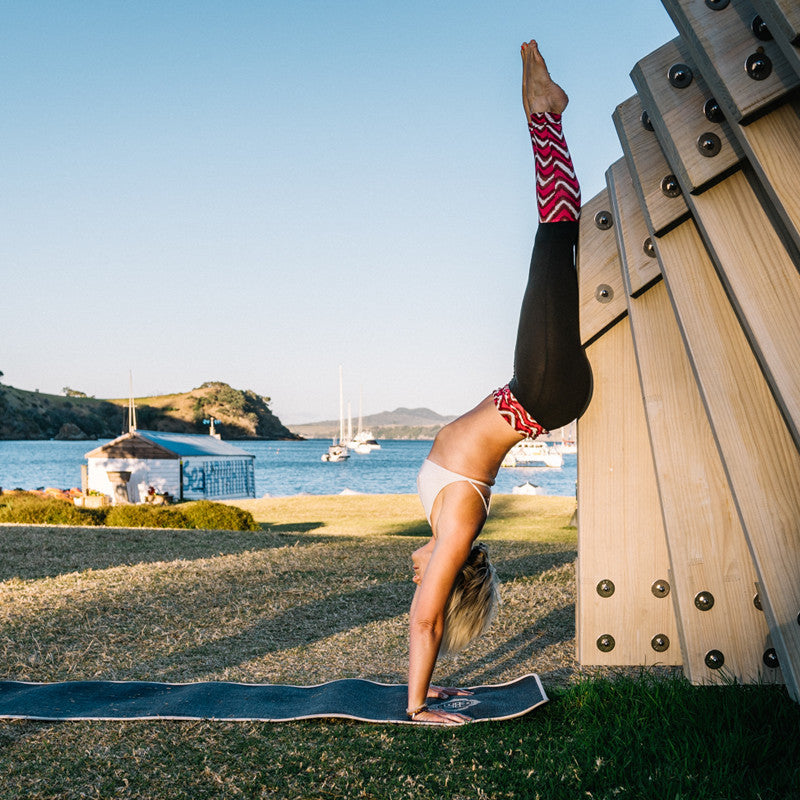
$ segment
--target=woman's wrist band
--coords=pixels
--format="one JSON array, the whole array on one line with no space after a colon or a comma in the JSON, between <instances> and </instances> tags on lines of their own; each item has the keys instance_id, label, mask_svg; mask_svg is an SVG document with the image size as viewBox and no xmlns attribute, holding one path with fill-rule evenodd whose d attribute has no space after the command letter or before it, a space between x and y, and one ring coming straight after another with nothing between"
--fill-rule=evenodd
<instances>
[{"instance_id":1,"label":"woman's wrist band","mask_svg":"<svg viewBox=\"0 0 800 800\"><path fill-rule=\"evenodd\" d=\"M427 703L425 703L412 710L406 710L406 714L409 719L414 720L416 716L424 711L429 710Z\"/></svg>"}]
</instances>

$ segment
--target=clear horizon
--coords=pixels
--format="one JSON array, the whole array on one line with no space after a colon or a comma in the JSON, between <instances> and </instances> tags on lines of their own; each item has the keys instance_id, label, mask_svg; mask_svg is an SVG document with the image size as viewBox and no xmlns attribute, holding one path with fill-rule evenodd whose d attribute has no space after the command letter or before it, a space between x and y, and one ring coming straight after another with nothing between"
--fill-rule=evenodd
<instances>
[{"instance_id":1,"label":"clear horizon","mask_svg":"<svg viewBox=\"0 0 800 800\"><path fill-rule=\"evenodd\" d=\"M510 378L517 316L535 229L532 158L520 100L520 42L537 37L554 78L571 94L564 127L587 200L603 188L605 170L622 155L611 118L614 108L634 93L628 74L636 62L677 34L660 2L541 4L511 0L392 4L362 0L322 3L266 4L255 0L112 3L45 0L4 6L0 81L4 220L0 250L9 283L0 316L2 383L59 395L64 385L98 397L127 397L130 370L135 396L182 392L216 379L269 397L277 417L293 423L338 418L338 366L344 367L345 399L356 411L361 391L365 415L399 407L427 407L443 415L460 414Z\"/></svg>"}]
</instances>

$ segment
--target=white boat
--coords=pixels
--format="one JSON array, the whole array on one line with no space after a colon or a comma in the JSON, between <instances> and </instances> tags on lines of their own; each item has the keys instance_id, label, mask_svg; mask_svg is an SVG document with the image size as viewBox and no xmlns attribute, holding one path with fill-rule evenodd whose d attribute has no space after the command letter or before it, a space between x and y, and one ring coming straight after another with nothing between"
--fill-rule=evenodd
<instances>
[{"instance_id":1,"label":"white boat","mask_svg":"<svg viewBox=\"0 0 800 800\"><path fill-rule=\"evenodd\" d=\"M367 442L362 442L352 441L348 443L348 447L356 453L358 454L365 455L371 453L374 448Z\"/></svg>"},{"instance_id":2,"label":"white boat","mask_svg":"<svg viewBox=\"0 0 800 800\"><path fill-rule=\"evenodd\" d=\"M536 441L529 439L524 439L512 448L506 455L501 466L510 468L535 464L540 464L549 468L560 469L563 465L563 455L552 447L543 442Z\"/></svg>"},{"instance_id":3,"label":"white boat","mask_svg":"<svg viewBox=\"0 0 800 800\"><path fill-rule=\"evenodd\" d=\"M328 451L321 456L321 460L325 462L340 462L349 458L347 446L339 444L334 441L333 444L328 447Z\"/></svg>"},{"instance_id":4,"label":"white boat","mask_svg":"<svg viewBox=\"0 0 800 800\"><path fill-rule=\"evenodd\" d=\"M339 437L338 441L334 438L333 443L328 447L328 451L321 456L322 462L342 462L349 458L347 443L344 438L344 419L343 398L342 375L342 368L340 365L339 372L339 396L340 416Z\"/></svg>"},{"instance_id":5,"label":"white boat","mask_svg":"<svg viewBox=\"0 0 800 800\"><path fill-rule=\"evenodd\" d=\"M354 450L357 454L368 454L374 450L382 448L370 430L363 430L363 418L362 407L363 391L360 395L358 429L355 436L350 436L347 444L349 448Z\"/></svg>"},{"instance_id":6,"label":"white boat","mask_svg":"<svg viewBox=\"0 0 800 800\"><path fill-rule=\"evenodd\" d=\"M367 430L359 430L347 445L357 453L368 454L374 450L381 449L380 445L375 439L371 431Z\"/></svg>"}]
</instances>

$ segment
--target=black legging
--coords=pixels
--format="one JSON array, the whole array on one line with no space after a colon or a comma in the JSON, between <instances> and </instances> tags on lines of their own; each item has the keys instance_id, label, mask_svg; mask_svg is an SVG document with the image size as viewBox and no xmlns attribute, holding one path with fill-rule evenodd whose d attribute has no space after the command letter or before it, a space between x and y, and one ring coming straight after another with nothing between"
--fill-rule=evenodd
<instances>
[{"instance_id":1,"label":"black legging","mask_svg":"<svg viewBox=\"0 0 800 800\"><path fill-rule=\"evenodd\" d=\"M514 357L514 375L509 385L513 394L529 414L547 430L554 430L567 424L581 415L588 405L592 391L592 377L591 368L580 341L577 278L574 253L578 232L578 222L539 223L534 245L527 287L523 298Z\"/></svg>"}]
</instances>

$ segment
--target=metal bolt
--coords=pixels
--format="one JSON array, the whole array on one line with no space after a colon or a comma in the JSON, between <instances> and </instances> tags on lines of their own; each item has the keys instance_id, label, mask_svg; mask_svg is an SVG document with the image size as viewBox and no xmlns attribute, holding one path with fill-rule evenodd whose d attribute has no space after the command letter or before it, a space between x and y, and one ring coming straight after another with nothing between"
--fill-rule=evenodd
<instances>
[{"instance_id":1,"label":"metal bolt","mask_svg":"<svg viewBox=\"0 0 800 800\"><path fill-rule=\"evenodd\" d=\"M773 37L766 24L760 15L756 15L751 22L751 29L757 38L762 41L769 41L773 39Z\"/></svg>"},{"instance_id":2,"label":"metal bolt","mask_svg":"<svg viewBox=\"0 0 800 800\"><path fill-rule=\"evenodd\" d=\"M721 108L715 98L712 97L706 101L703 108L704 114L709 121L716 123L721 123L724 119L724 115Z\"/></svg>"},{"instance_id":3,"label":"metal bolt","mask_svg":"<svg viewBox=\"0 0 800 800\"><path fill-rule=\"evenodd\" d=\"M595 293L596 300L601 303L608 303L614 298L614 290L608 284L599 284Z\"/></svg>"},{"instance_id":4,"label":"metal bolt","mask_svg":"<svg viewBox=\"0 0 800 800\"><path fill-rule=\"evenodd\" d=\"M612 596L615 591L615 586L612 580L604 579L597 584L596 591L602 597L607 598Z\"/></svg>"},{"instance_id":5,"label":"metal bolt","mask_svg":"<svg viewBox=\"0 0 800 800\"><path fill-rule=\"evenodd\" d=\"M601 230L609 230L613 225L613 218L610 212L604 210L596 213L594 220L597 227Z\"/></svg>"},{"instance_id":6,"label":"metal bolt","mask_svg":"<svg viewBox=\"0 0 800 800\"><path fill-rule=\"evenodd\" d=\"M681 195L681 187L675 175L671 174L664 177L661 182L661 189L663 194L668 197L673 198L677 197Z\"/></svg>"},{"instance_id":7,"label":"metal bolt","mask_svg":"<svg viewBox=\"0 0 800 800\"><path fill-rule=\"evenodd\" d=\"M654 129L648 113L646 110L643 110L641 116L641 123L643 128L648 131L652 132Z\"/></svg>"},{"instance_id":8,"label":"metal bolt","mask_svg":"<svg viewBox=\"0 0 800 800\"><path fill-rule=\"evenodd\" d=\"M713 10L721 10L725 8L729 5L730 0L705 0L707 7Z\"/></svg>"},{"instance_id":9,"label":"metal bolt","mask_svg":"<svg viewBox=\"0 0 800 800\"><path fill-rule=\"evenodd\" d=\"M609 652L614 649L615 645L614 637L609 634L605 634L600 636L597 640L597 645L598 649L602 652Z\"/></svg>"},{"instance_id":10,"label":"metal bolt","mask_svg":"<svg viewBox=\"0 0 800 800\"><path fill-rule=\"evenodd\" d=\"M694 600L695 606L702 611L709 611L714 605L715 601L713 595L709 592L704 591L697 594Z\"/></svg>"},{"instance_id":11,"label":"metal bolt","mask_svg":"<svg viewBox=\"0 0 800 800\"><path fill-rule=\"evenodd\" d=\"M724 664L725 659L723 653L718 650L710 650L705 656L704 661L707 667L711 669L720 669Z\"/></svg>"},{"instance_id":12,"label":"metal bolt","mask_svg":"<svg viewBox=\"0 0 800 800\"><path fill-rule=\"evenodd\" d=\"M704 157L714 157L720 152L722 144L720 138L716 134L709 132L701 134L697 141L697 149Z\"/></svg>"},{"instance_id":13,"label":"metal bolt","mask_svg":"<svg viewBox=\"0 0 800 800\"><path fill-rule=\"evenodd\" d=\"M693 79L693 74L691 69L687 64L677 63L670 67L668 74L668 78L671 85L676 88L681 89L688 87L691 83Z\"/></svg>"},{"instance_id":14,"label":"metal bolt","mask_svg":"<svg viewBox=\"0 0 800 800\"><path fill-rule=\"evenodd\" d=\"M651 641L651 645L654 651L659 652L663 652L667 650L670 645L670 641L668 637L664 634L656 634Z\"/></svg>"},{"instance_id":15,"label":"metal bolt","mask_svg":"<svg viewBox=\"0 0 800 800\"><path fill-rule=\"evenodd\" d=\"M745 62L745 70L747 74L751 79L759 81L766 79L772 72L772 63L770 58L763 52L763 48L759 48L759 51L750 55Z\"/></svg>"},{"instance_id":16,"label":"metal bolt","mask_svg":"<svg viewBox=\"0 0 800 800\"><path fill-rule=\"evenodd\" d=\"M756 609L763 612L763 608L761 603L760 596L757 592L753 599L753 603Z\"/></svg>"},{"instance_id":17,"label":"metal bolt","mask_svg":"<svg viewBox=\"0 0 800 800\"><path fill-rule=\"evenodd\" d=\"M766 667L772 669L776 669L780 666L777 654L774 648L770 648L765 651L763 655L762 660Z\"/></svg>"},{"instance_id":18,"label":"metal bolt","mask_svg":"<svg viewBox=\"0 0 800 800\"><path fill-rule=\"evenodd\" d=\"M670 584L665 580L658 580L651 586L651 591L653 595L659 598L663 598L669 595L670 591Z\"/></svg>"},{"instance_id":19,"label":"metal bolt","mask_svg":"<svg viewBox=\"0 0 800 800\"><path fill-rule=\"evenodd\" d=\"M652 240L649 236L643 243L643 251L648 257L652 258L656 258L656 251Z\"/></svg>"}]
</instances>

